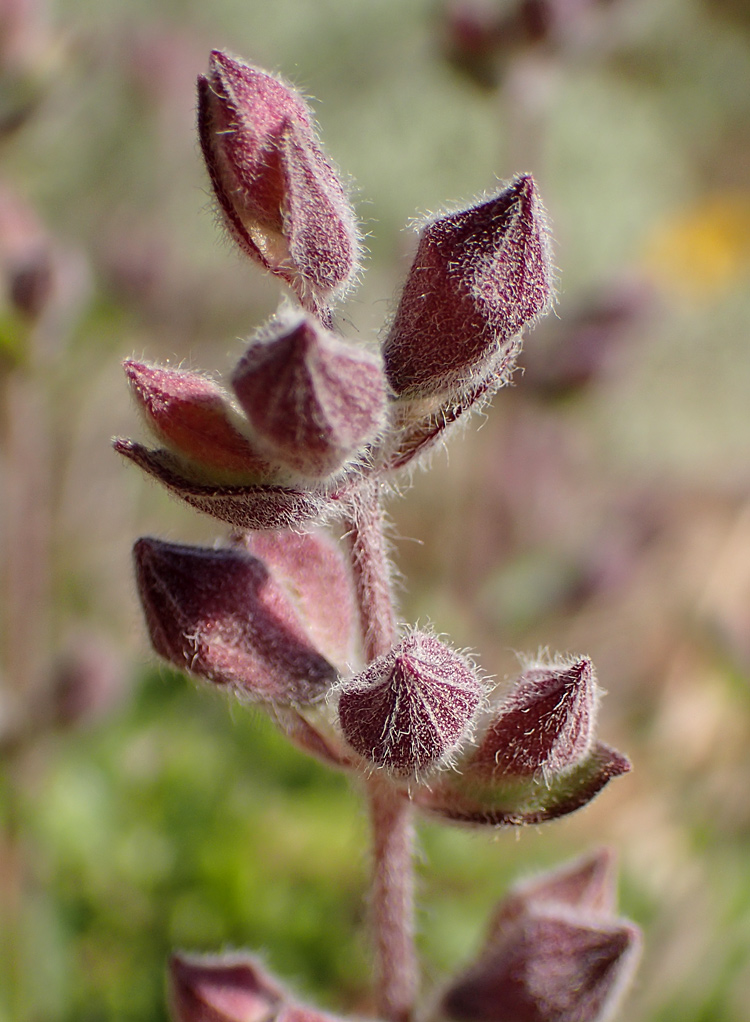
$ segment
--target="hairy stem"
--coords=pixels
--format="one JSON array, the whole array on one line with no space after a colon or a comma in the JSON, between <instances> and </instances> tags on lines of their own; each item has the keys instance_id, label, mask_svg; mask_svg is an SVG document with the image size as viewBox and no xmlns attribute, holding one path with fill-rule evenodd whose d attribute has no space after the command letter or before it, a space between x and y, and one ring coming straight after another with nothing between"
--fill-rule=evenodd
<instances>
[{"instance_id":1,"label":"hairy stem","mask_svg":"<svg viewBox=\"0 0 750 1022\"><path fill-rule=\"evenodd\" d=\"M394 645L396 634L395 615L389 567L383 531L383 521L378 482L369 481L360 488L350 516L348 538L363 641L363 650L367 663L386 652Z\"/></svg>"},{"instance_id":2,"label":"hairy stem","mask_svg":"<svg viewBox=\"0 0 750 1022\"><path fill-rule=\"evenodd\" d=\"M50 538L49 452L44 426L44 402L36 376L18 371L11 376L6 388L5 469L6 498L3 561L2 570L5 591L12 595L5 608L4 633L4 671L7 684L12 687L15 697L33 709L42 693L46 665Z\"/></svg>"},{"instance_id":3,"label":"hairy stem","mask_svg":"<svg viewBox=\"0 0 750 1022\"><path fill-rule=\"evenodd\" d=\"M390 1022L409 1022L413 1015L418 983L418 976L413 927L414 903L413 850L414 836L411 804L406 796L392 785L371 781L368 789L372 827L374 864L371 909L376 959L376 1000L379 1015Z\"/></svg>"},{"instance_id":4,"label":"hairy stem","mask_svg":"<svg viewBox=\"0 0 750 1022\"><path fill-rule=\"evenodd\" d=\"M418 970L414 945L413 850L414 838L411 805L406 795L386 779L375 775L367 784L373 839L373 875L371 910L376 962L376 1002L379 1015L390 1022L408 1022L413 1016L418 984ZM360 491L350 517L348 537L359 610L364 652L368 662L385 653L393 646L396 636L395 614L389 567L383 530L383 520L378 483L366 483Z\"/></svg>"}]
</instances>

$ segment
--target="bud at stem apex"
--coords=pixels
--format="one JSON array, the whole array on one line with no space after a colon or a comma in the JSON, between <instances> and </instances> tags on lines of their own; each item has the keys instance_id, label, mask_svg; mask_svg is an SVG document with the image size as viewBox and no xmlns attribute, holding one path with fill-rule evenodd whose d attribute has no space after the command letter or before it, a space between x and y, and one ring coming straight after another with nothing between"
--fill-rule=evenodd
<instances>
[{"instance_id":1,"label":"bud at stem apex","mask_svg":"<svg viewBox=\"0 0 750 1022\"><path fill-rule=\"evenodd\" d=\"M343 188L316 141L311 112L300 96L283 82L269 74L218 51L212 51L208 76L198 78L198 127L203 154L220 209L229 232L245 253L286 282L308 310L316 312L326 308L335 296L347 289L359 267L359 244L355 218Z\"/></svg>"}]
</instances>

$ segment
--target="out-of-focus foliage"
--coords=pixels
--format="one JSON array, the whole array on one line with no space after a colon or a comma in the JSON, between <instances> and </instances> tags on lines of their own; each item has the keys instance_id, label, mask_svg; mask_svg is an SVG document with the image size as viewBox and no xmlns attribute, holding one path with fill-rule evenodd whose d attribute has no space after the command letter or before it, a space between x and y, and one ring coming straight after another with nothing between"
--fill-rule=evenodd
<instances>
[{"instance_id":1,"label":"out-of-focus foliage","mask_svg":"<svg viewBox=\"0 0 750 1022\"><path fill-rule=\"evenodd\" d=\"M631 756L635 771L583 813L537 833L489 838L431 825L423 827L421 944L431 981L470 958L491 907L518 872L551 865L595 843L611 842L621 851L624 911L645 928L645 958L626 1013L630 1022L733 1022L750 1016L750 507L750 21L740 0L620 0L608 48L555 60L529 53L500 90L481 90L443 59L439 6L431 0L214 0L62 0L50 5L0 2L1 181L33 208L58 251L63 297L44 329L31 327L8 291L1 308L3 629L0 729L13 719L17 697L11 624L22 597L8 585L19 478L37 458L36 511L44 509L44 578L32 591L38 692L48 690L81 626L106 638L129 668L116 700L91 695L97 714L58 710L5 746L0 779L0 1021L86 1022L163 1019L163 968L169 949L259 948L277 971L331 1009L367 1011L366 819L344 781L290 749L262 719L151 666L136 608L128 551L140 533L211 542L215 525L174 505L109 452L110 434L130 432L135 421L118 361L130 355L230 370L247 335L276 307L278 290L218 240L194 134L194 80L217 45L282 73L314 97L330 155L353 178L372 256L366 282L347 304L340 324L351 336L372 341L389 311L413 241L401 228L414 215L466 200L517 172L533 171L552 217L560 279L559 315L527 338L528 372L499 395L481 430L467 429L393 510L396 527L395 556L407 582L402 602L406 620L430 619L500 678L517 670L513 650L558 649L592 656L604 689L602 733ZM592 308L625 284L634 301L632 322L607 349ZM556 387L534 362L534 347L561 357ZM9 427L22 421L27 448Z\"/></svg>"}]
</instances>

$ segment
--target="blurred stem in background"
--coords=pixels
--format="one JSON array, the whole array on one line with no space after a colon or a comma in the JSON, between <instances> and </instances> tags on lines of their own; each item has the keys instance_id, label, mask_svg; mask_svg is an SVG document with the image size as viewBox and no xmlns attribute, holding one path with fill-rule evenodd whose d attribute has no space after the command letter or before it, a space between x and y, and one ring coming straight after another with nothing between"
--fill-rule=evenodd
<instances>
[{"instance_id":1,"label":"blurred stem in background","mask_svg":"<svg viewBox=\"0 0 750 1022\"><path fill-rule=\"evenodd\" d=\"M88 272L80 253L53 240L34 208L11 182L0 181L0 455L2 467L2 531L0 535L0 575L4 597L0 614L0 762L6 776L4 816L6 825L0 839L0 866L2 967L9 1017L20 1020L29 1017L25 991L34 954L29 909L37 899L40 879L36 872L36 856L24 828L25 804L35 785L34 757L55 730L81 723L97 701L96 693L112 666L104 658L98 666L84 640L63 660L59 647L60 616L54 602L53 564L56 552L56 496L62 481L60 423L55 421L54 380L75 324L89 297ZM42 4L6 2L0 8L0 144L7 152L34 120L50 86L49 60L52 44Z\"/></svg>"}]
</instances>

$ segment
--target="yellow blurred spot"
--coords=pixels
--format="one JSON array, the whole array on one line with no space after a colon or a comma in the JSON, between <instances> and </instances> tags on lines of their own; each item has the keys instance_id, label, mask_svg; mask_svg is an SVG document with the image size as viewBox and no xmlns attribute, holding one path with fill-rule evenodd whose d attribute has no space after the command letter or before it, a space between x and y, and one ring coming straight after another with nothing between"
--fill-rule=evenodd
<instances>
[{"instance_id":1,"label":"yellow blurred spot","mask_svg":"<svg viewBox=\"0 0 750 1022\"><path fill-rule=\"evenodd\" d=\"M711 299L731 288L750 276L750 193L730 192L707 197L694 206L682 211L659 224L647 241L644 257L651 278L666 289L701 300Z\"/></svg>"}]
</instances>

